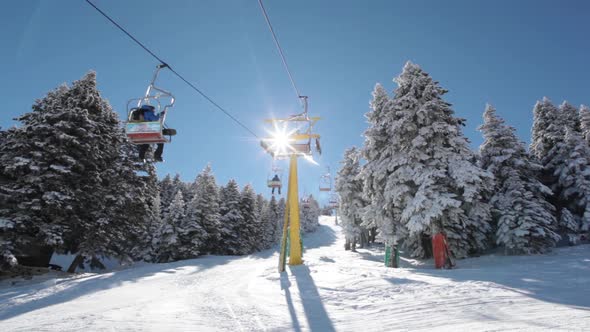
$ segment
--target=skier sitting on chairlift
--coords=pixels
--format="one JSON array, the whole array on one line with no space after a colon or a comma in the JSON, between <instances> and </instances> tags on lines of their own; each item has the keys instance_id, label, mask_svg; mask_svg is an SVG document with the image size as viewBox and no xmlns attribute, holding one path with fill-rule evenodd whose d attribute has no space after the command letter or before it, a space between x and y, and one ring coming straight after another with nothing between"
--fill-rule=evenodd
<instances>
[{"instance_id":1,"label":"skier sitting on chairlift","mask_svg":"<svg viewBox=\"0 0 590 332\"><path fill-rule=\"evenodd\" d=\"M278 175L279 174L275 174L271 181L280 183L280 179ZM274 196L275 188L278 188L278 194L281 195L281 187L280 185L277 187L273 186L272 189L272 193Z\"/></svg>"},{"instance_id":2,"label":"skier sitting on chairlift","mask_svg":"<svg viewBox=\"0 0 590 332\"><path fill-rule=\"evenodd\" d=\"M146 121L151 122L160 120L160 114L155 114L155 107L151 105L142 105L139 109L139 115L140 121ZM162 156L164 147L164 143L158 143L156 151L154 153L154 160L159 162L163 162ZM144 161L149 144L139 144L139 159ZM162 134L167 135L173 135L177 132L173 129L164 128L162 131Z\"/></svg>"}]
</instances>

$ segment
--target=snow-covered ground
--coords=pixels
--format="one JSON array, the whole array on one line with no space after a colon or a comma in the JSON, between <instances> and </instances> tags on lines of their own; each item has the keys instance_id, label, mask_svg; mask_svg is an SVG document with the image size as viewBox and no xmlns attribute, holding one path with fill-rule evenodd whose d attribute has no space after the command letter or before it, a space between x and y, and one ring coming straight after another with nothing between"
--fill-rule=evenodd
<instances>
[{"instance_id":1,"label":"snow-covered ground","mask_svg":"<svg viewBox=\"0 0 590 332\"><path fill-rule=\"evenodd\" d=\"M0 284L0 331L63 331L78 330L101 331L252 331L387 331L442 330L457 331L539 330L590 331L590 245L559 249L548 255L529 257L488 256L458 261L459 268L454 270L434 270L431 263L404 259L402 269L387 269L382 265L383 253L381 249L361 250L357 253L345 252L339 226L333 226L333 217L321 217L319 231L304 237L305 265L289 268L281 276L277 272L277 252L268 251L244 257L208 257L167 264L149 264L103 274L84 274L65 279L34 280L11 285L6 281Z\"/></svg>"}]
</instances>

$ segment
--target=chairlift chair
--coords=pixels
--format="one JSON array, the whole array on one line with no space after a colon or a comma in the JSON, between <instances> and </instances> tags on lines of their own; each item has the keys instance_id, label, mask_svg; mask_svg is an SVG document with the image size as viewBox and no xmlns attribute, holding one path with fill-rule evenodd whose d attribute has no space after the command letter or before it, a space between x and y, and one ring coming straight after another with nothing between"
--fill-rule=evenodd
<instances>
[{"instance_id":1,"label":"chairlift chair","mask_svg":"<svg viewBox=\"0 0 590 332\"><path fill-rule=\"evenodd\" d=\"M144 97L130 99L127 103L128 117L125 127L126 135L131 143L138 144L169 143L171 140L165 136L164 131L167 112L175 104L175 97L169 92L155 86L155 82L161 69L168 67L165 63L158 65L154 74L152 80L147 89ZM155 113L160 115L159 121L141 121L140 113L143 111L139 108L143 105L150 105L154 107ZM175 130L169 130L170 137L175 134ZM161 100L168 101L163 106Z\"/></svg>"},{"instance_id":2,"label":"chairlift chair","mask_svg":"<svg viewBox=\"0 0 590 332\"><path fill-rule=\"evenodd\" d=\"M305 208L311 207L310 206L310 198L309 196L304 194L302 198L301 199L301 206Z\"/></svg>"},{"instance_id":3,"label":"chairlift chair","mask_svg":"<svg viewBox=\"0 0 590 332\"><path fill-rule=\"evenodd\" d=\"M327 169L327 173L326 173L320 177L320 183L319 190L325 192L330 192L332 189L332 184L329 166Z\"/></svg>"},{"instance_id":4,"label":"chairlift chair","mask_svg":"<svg viewBox=\"0 0 590 332\"><path fill-rule=\"evenodd\" d=\"M337 194L335 193L331 195L329 201L329 206L332 208L338 208L339 206L339 198Z\"/></svg>"},{"instance_id":5,"label":"chairlift chair","mask_svg":"<svg viewBox=\"0 0 590 332\"><path fill-rule=\"evenodd\" d=\"M304 107L304 112L292 115L286 118L279 118L267 119L266 121L275 125L280 124L284 125L291 124L297 124L298 128L294 131L290 133L288 148L281 150L274 148L275 137L270 137L261 139L260 144L263 149L271 155L273 159L286 159L292 156L301 156L313 160L313 153L312 140L315 140L315 149L321 155L321 148L319 140L319 135L313 133L313 127L320 117L309 117L308 110L307 96L298 96L302 99Z\"/></svg>"},{"instance_id":6,"label":"chairlift chair","mask_svg":"<svg viewBox=\"0 0 590 332\"><path fill-rule=\"evenodd\" d=\"M282 177L283 179L282 172L282 168L277 165L273 159L271 167L272 173L269 173L267 179L267 187L272 188L281 188L282 186ZM279 180L274 180L274 175L276 175L277 176Z\"/></svg>"},{"instance_id":7,"label":"chairlift chair","mask_svg":"<svg viewBox=\"0 0 590 332\"><path fill-rule=\"evenodd\" d=\"M273 181L272 179L268 179L270 180L267 180L267 186L270 188L281 188L282 186L282 182L280 180L276 181L277 180Z\"/></svg>"}]
</instances>

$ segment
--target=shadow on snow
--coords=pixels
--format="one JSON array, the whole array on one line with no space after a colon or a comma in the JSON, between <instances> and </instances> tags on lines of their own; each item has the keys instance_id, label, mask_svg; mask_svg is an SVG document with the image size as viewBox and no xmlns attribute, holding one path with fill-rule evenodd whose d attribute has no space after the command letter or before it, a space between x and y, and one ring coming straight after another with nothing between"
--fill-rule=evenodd
<instances>
[{"instance_id":1,"label":"shadow on snow","mask_svg":"<svg viewBox=\"0 0 590 332\"><path fill-rule=\"evenodd\" d=\"M160 274L174 274L189 270L193 273L197 273L207 269L226 264L242 256L204 256L200 258L169 263L149 264L134 266L123 270L100 274L96 274L88 276L80 275L62 279L51 279L33 284L29 283L18 286L11 286L7 283L0 288L0 321L14 317L50 306L67 302L97 292L117 287L125 283L134 282Z\"/></svg>"},{"instance_id":2,"label":"shadow on snow","mask_svg":"<svg viewBox=\"0 0 590 332\"><path fill-rule=\"evenodd\" d=\"M258 259L266 259L278 252L278 244L273 248L249 255L239 256L204 256L194 259L165 263L138 265L132 266L122 270L90 275L75 275L69 278L60 279L52 278L48 280L27 282L22 285L12 286L7 282L0 285L0 320L8 319L53 305L63 303L97 292L113 288L129 282L137 282L143 279L160 274L175 274L189 269L191 274L198 273L204 270L229 263L247 257ZM326 226L320 226L316 232L305 234L304 239L304 245L309 249L332 244L336 239L336 235L333 230ZM308 274L307 281L313 282ZM299 278L306 278L304 275Z\"/></svg>"},{"instance_id":3,"label":"shadow on snow","mask_svg":"<svg viewBox=\"0 0 590 332\"><path fill-rule=\"evenodd\" d=\"M303 265L288 267L295 280L308 325L310 331L318 331L325 332L335 331L334 327L323 304L319 293L308 267ZM285 296L287 304L292 321L292 327L294 331L299 332L302 330L293 304L293 300L290 291L291 282L287 273L281 273L281 287L285 292Z\"/></svg>"},{"instance_id":4,"label":"shadow on snow","mask_svg":"<svg viewBox=\"0 0 590 332\"><path fill-rule=\"evenodd\" d=\"M322 247L326 247L331 245L337 240L337 236L334 230L328 226L324 225L319 225L317 229L313 232L302 234L303 249L304 251L303 255L305 259L305 250L318 248ZM274 245L271 249L265 250L247 256L256 259L266 259L276 254L280 251L280 243Z\"/></svg>"},{"instance_id":5,"label":"shadow on snow","mask_svg":"<svg viewBox=\"0 0 590 332\"><path fill-rule=\"evenodd\" d=\"M403 256L400 260L401 267L412 269L413 273L447 279L459 282L476 281L493 283L507 290L516 292L542 301L564 305L583 310L590 310L590 292L587 287L590 282L590 245L581 245L573 247L556 249L551 253L543 255L520 256L487 255L479 257L457 260L457 268L450 270L436 270L432 260L418 260ZM356 253L364 259L383 264L384 256L384 249L378 246L364 249Z\"/></svg>"}]
</instances>

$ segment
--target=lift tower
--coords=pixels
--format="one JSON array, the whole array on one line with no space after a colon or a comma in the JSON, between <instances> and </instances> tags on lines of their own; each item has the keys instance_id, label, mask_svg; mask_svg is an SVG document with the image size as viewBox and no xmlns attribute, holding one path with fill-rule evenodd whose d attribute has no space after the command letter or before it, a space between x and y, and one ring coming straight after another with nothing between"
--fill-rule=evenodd
<instances>
[{"instance_id":1,"label":"lift tower","mask_svg":"<svg viewBox=\"0 0 590 332\"><path fill-rule=\"evenodd\" d=\"M321 155L320 135L313 133L313 128L320 117L309 117L307 96L298 96L303 100L304 112L284 118L278 118L266 119L265 122L273 125L273 129L270 133L270 137L262 138L260 145L275 159L289 159L289 175L283 228L279 264L279 272L284 272L287 255L289 259L289 265L302 265L302 243L300 235L299 205L298 188L297 161L298 157L303 157L307 160L313 162L313 149ZM312 141L315 141L315 145L312 149Z\"/></svg>"}]
</instances>

